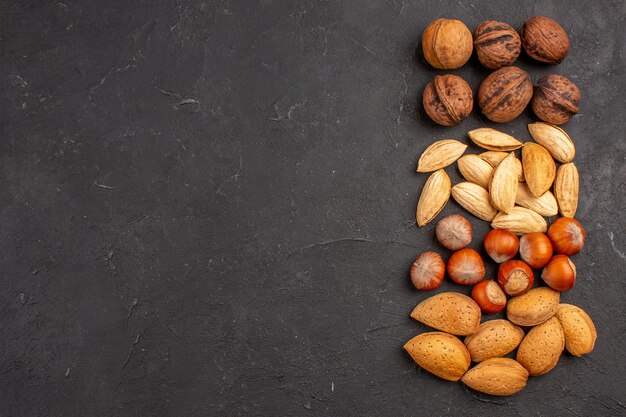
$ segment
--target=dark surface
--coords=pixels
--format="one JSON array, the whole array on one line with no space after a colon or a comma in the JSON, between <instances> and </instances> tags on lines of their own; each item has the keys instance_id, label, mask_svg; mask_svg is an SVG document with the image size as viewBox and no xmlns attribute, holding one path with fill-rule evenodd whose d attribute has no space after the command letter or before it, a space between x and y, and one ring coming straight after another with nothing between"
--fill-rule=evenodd
<instances>
[{"instance_id":1,"label":"dark surface","mask_svg":"<svg viewBox=\"0 0 626 417\"><path fill-rule=\"evenodd\" d=\"M3 290L0 294L0 414L4 416L281 416L536 415L613 416L626 414L625 210L626 42L623 1L507 1L497 2L321 1L125 2L64 0L60 2L3 1L0 16L0 226L0 266ZM404 342L427 328L407 318L413 306L428 295L410 288L407 271L416 254L430 248L448 255L433 239L434 222L419 231L413 223L417 195L427 177L413 173L420 152L436 138L461 138L471 129L489 124L477 114L454 128L434 127L418 105L424 85L439 72L413 56L423 28L438 16L461 18L472 29L484 19L504 20L519 29L524 20L538 13L556 18L571 36L572 50L563 65L547 66L520 59L534 80L555 71L577 82L583 95L581 111L566 127L575 141L582 185L578 217L589 233L586 249L575 258L579 273L578 285L562 299L587 309L599 328L595 352L582 359L564 355L558 367L546 376L531 379L525 391L512 398L488 397L436 378L419 369L401 349ZM487 72L473 59L456 73L466 78L475 91ZM535 120L530 111L500 128L527 141L526 123ZM489 225L468 215L475 226L475 249ZM470 292L446 282L440 289ZM451 202L443 214L463 212ZM460 180L455 166L447 168L454 181Z\"/></svg>"}]
</instances>

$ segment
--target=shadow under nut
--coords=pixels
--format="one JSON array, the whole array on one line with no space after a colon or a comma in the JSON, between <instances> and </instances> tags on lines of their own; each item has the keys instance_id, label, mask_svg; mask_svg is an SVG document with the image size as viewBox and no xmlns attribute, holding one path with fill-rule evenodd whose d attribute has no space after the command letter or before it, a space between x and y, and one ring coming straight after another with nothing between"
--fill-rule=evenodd
<instances>
[{"instance_id":1,"label":"shadow under nut","mask_svg":"<svg viewBox=\"0 0 626 417\"><path fill-rule=\"evenodd\" d=\"M473 107L473 95L470 87L465 80L455 75L447 74L449 75L437 76L427 85L423 93L423 105L426 112L431 119L439 125L448 126L456 125L469 116Z\"/></svg>"},{"instance_id":2,"label":"shadow under nut","mask_svg":"<svg viewBox=\"0 0 626 417\"><path fill-rule=\"evenodd\" d=\"M514 119L522 113L531 99L533 94L533 87L529 74L517 67L509 66L500 69L492 73L482 82L478 92L478 99L479 105L484 115L489 119L495 122L508 122Z\"/></svg>"}]
</instances>

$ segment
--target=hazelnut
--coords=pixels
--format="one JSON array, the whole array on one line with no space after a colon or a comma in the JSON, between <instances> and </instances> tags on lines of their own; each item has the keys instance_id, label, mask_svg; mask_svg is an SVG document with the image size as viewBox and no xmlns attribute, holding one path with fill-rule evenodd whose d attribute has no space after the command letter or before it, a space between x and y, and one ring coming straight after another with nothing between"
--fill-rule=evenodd
<instances>
[{"instance_id":1,"label":"hazelnut","mask_svg":"<svg viewBox=\"0 0 626 417\"><path fill-rule=\"evenodd\" d=\"M480 86L478 93L478 101L482 111L487 118L495 122L508 122L514 119L523 112L532 97L533 91L532 83L529 75L518 67L508 66L500 69L487 76Z\"/></svg>"},{"instance_id":2,"label":"hazelnut","mask_svg":"<svg viewBox=\"0 0 626 417\"><path fill-rule=\"evenodd\" d=\"M459 123L471 113L473 106L473 95L470 87L465 80L460 77L455 75L447 74L448 75L436 76L426 87L423 93L423 105L426 112L433 121L440 125L447 126L455 125Z\"/></svg>"},{"instance_id":3,"label":"hazelnut","mask_svg":"<svg viewBox=\"0 0 626 417\"><path fill-rule=\"evenodd\" d=\"M551 64L556 64L561 62L569 52L570 44L569 38L563 28L556 22L548 17L540 16L535 16L525 22L521 32L522 43L525 51L532 58L538 61Z\"/></svg>"},{"instance_id":4,"label":"hazelnut","mask_svg":"<svg viewBox=\"0 0 626 417\"><path fill-rule=\"evenodd\" d=\"M579 112L580 92L577 86L571 80L559 75L548 75L538 81L531 104L533 110L539 119L556 125L563 124L570 120L572 116Z\"/></svg>"},{"instance_id":5,"label":"hazelnut","mask_svg":"<svg viewBox=\"0 0 626 417\"><path fill-rule=\"evenodd\" d=\"M458 20L440 18L429 24L422 36L422 48L425 59L434 67L440 69L455 69L464 65L470 59L472 52L472 34L464 23Z\"/></svg>"},{"instance_id":6,"label":"hazelnut","mask_svg":"<svg viewBox=\"0 0 626 417\"><path fill-rule=\"evenodd\" d=\"M474 32L474 45L479 61L486 67L492 69L498 69L510 65L516 61L521 51L521 40L515 29L506 23L494 21L486 21L477 26Z\"/></svg>"}]
</instances>

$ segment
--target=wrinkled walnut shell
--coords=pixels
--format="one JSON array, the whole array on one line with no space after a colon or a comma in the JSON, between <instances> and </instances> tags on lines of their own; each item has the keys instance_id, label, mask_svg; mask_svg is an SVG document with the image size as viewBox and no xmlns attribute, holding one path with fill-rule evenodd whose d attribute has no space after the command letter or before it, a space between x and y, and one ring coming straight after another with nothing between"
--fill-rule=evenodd
<instances>
[{"instance_id":1,"label":"wrinkled walnut shell","mask_svg":"<svg viewBox=\"0 0 626 417\"><path fill-rule=\"evenodd\" d=\"M428 25L422 36L422 48L425 59L434 67L440 69L455 69L461 67L468 61L471 56L473 48L472 34L464 23L458 20L440 18Z\"/></svg>"},{"instance_id":2,"label":"wrinkled walnut shell","mask_svg":"<svg viewBox=\"0 0 626 417\"><path fill-rule=\"evenodd\" d=\"M556 125L565 123L570 120L572 116L579 112L580 92L577 86L571 80L559 75L548 75L538 81L531 104L533 110L539 119Z\"/></svg>"},{"instance_id":3,"label":"wrinkled walnut shell","mask_svg":"<svg viewBox=\"0 0 626 417\"><path fill-rule=\"evenodd\" d=\"M455 75L447 74L447 75L437 76L426 87L423 93L423 105L426 112L433 121L440 125L447 126L455 125L459 123L471 113L473 106L473 95L470 86L460 77Z\"/></svg>"},{"instance_id":4,"label":"wrinkled walnut shell","mask_svg":"<svg viewBox=\"0 0 626 417\"><path fill-rule=\"evenodd\" d=\"M528 74L524 71L517 67L509 66L500 69L490 74L481 84L478 93L478 102L484 115L489 119L495 122L508 122L514 119L523 112L531 99L533 92L533 88L531 80Z\"/></svg>"},{"instance_id":5,"label":"wrinkled walnut shell","mask_svg":"<svg viewBox=\"0 0 626 417\"><path fill-rule=\"evenodd\" d=\"M521 41L520 37L513 27L504 22L490 21L485 21L475 28L474 35L474 45L479 61L486 67L492 69L498 69L510 65L516 61L521 51Z\"/></svg>"},{"instance_id":6,"label":"wrinkled walnut shell","mask_svg":"<svg viewBox=\"0 0 626 417\"><path fill-rule=\"evenodd\" d=\"M540 16L535 16L524 23L521 33L521 37L524 49L529 56L538 61L551 64L556 64L561 62L569 52L570 44L569 38L563 28L556 22L548 17Z\"/></svg>"}]
</instances>

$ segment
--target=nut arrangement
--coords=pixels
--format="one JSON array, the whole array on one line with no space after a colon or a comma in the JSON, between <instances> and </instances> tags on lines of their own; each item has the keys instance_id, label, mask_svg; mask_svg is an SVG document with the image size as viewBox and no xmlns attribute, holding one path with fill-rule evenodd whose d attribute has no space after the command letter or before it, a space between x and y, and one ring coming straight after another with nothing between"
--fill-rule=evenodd
<instances>
[{"instance_id":1,"label":"nut arrangement","mask_svg":"<svg viewBox=\"0 0 626 417\"><path fill-rule=\"evenodd\" d=\"M579 110L580 90L568 79L559 75L547 75L533 87L530 74L513 65L523 49L529 57L544 63L555 64L564 60L570 49L569 38L560 25L548 17L536 16L525 22L519 35L507 22L484 21L471 33L462 21L440 18L427 27L422 38L423 56L432 66L442 69L458 68L466 63L475 48L480 63L493 71L479 86L477 101L482 112L491 122L506 123L518 117L529 104L540 121L527 125L531 140L524 141L496 129L485 127L472 130L467 134L471 142L486 151L478 154L466 153L469 145L457 139L441 139L427 147L420 157L416 171L430 174L417 201L416 223L420 228L435 220L451 198L477 218L490 223L492 228L481 241L487 257L469 247L473 239L473 226L463 215L450 215L438 221L435 232L437 241L451 253L447 261L438 253L430 251L420 254L411 266L410 279L417 290L436 290L447 277L455 284L472 287L471 296L449 291L432 295L416 305L409 316L435 330L417 335L404 345L404 349L418 365L432 374L449 381L459 381L477 391L496 396L514 395L525 387L529 378L546 374L554 368L565 350L574 356L586 355L593 350L597 337L594 322L582 308L561 302L561 293L575 287L578 272L572 258L585 246L586 232L575 216L579 197L579 172L573 161L576 154L575 144L566 131L557 125L565 123ZM438 124L448 126L458 124L471 113L473 102L471 88L461 77L441 74L428 84L423 95L423 104L427 114ZM464 181L454 185L445 170L455 163ZM498 264L497 277L486 277L485 261ZM481 321L483 315L505 313L506 318ZM546 217L561 216L549 224Z\"/></svg>"},{"instance_id":2,"label":"nut arrangement","mask_svg":"<svg viewBox=\"0 0 626 417\"><path fill-rule=\"evenodd\" d=\"M511 121L520 115L530 103L532 110L540 120L557 125L566 123L579 111L580 95L578 87L570 80L560 75L552 74L540 79L534 87L530 75L519 67L513 66L523 49L530 58L543 63L557 64L563 61L569 52L570 42L565 30L552 19L542 16L535 16L525 22L519 34L507 22L485 21L478 25L472 34L465 24L458 20L441 18L431 23L424 31L422 37L422 51L427 63L438 69L458 69L468 61L474 50L480 63L487 68L496 70L485 78L479 87L477 101L484 116L493 122L504 123ZM470 86L459 76L447 74L438 76L427 85L423 93L423 107L430 118L436 123L443 126L457 125L472 112L474 102Z\"/></svg>"}]
</instances>

